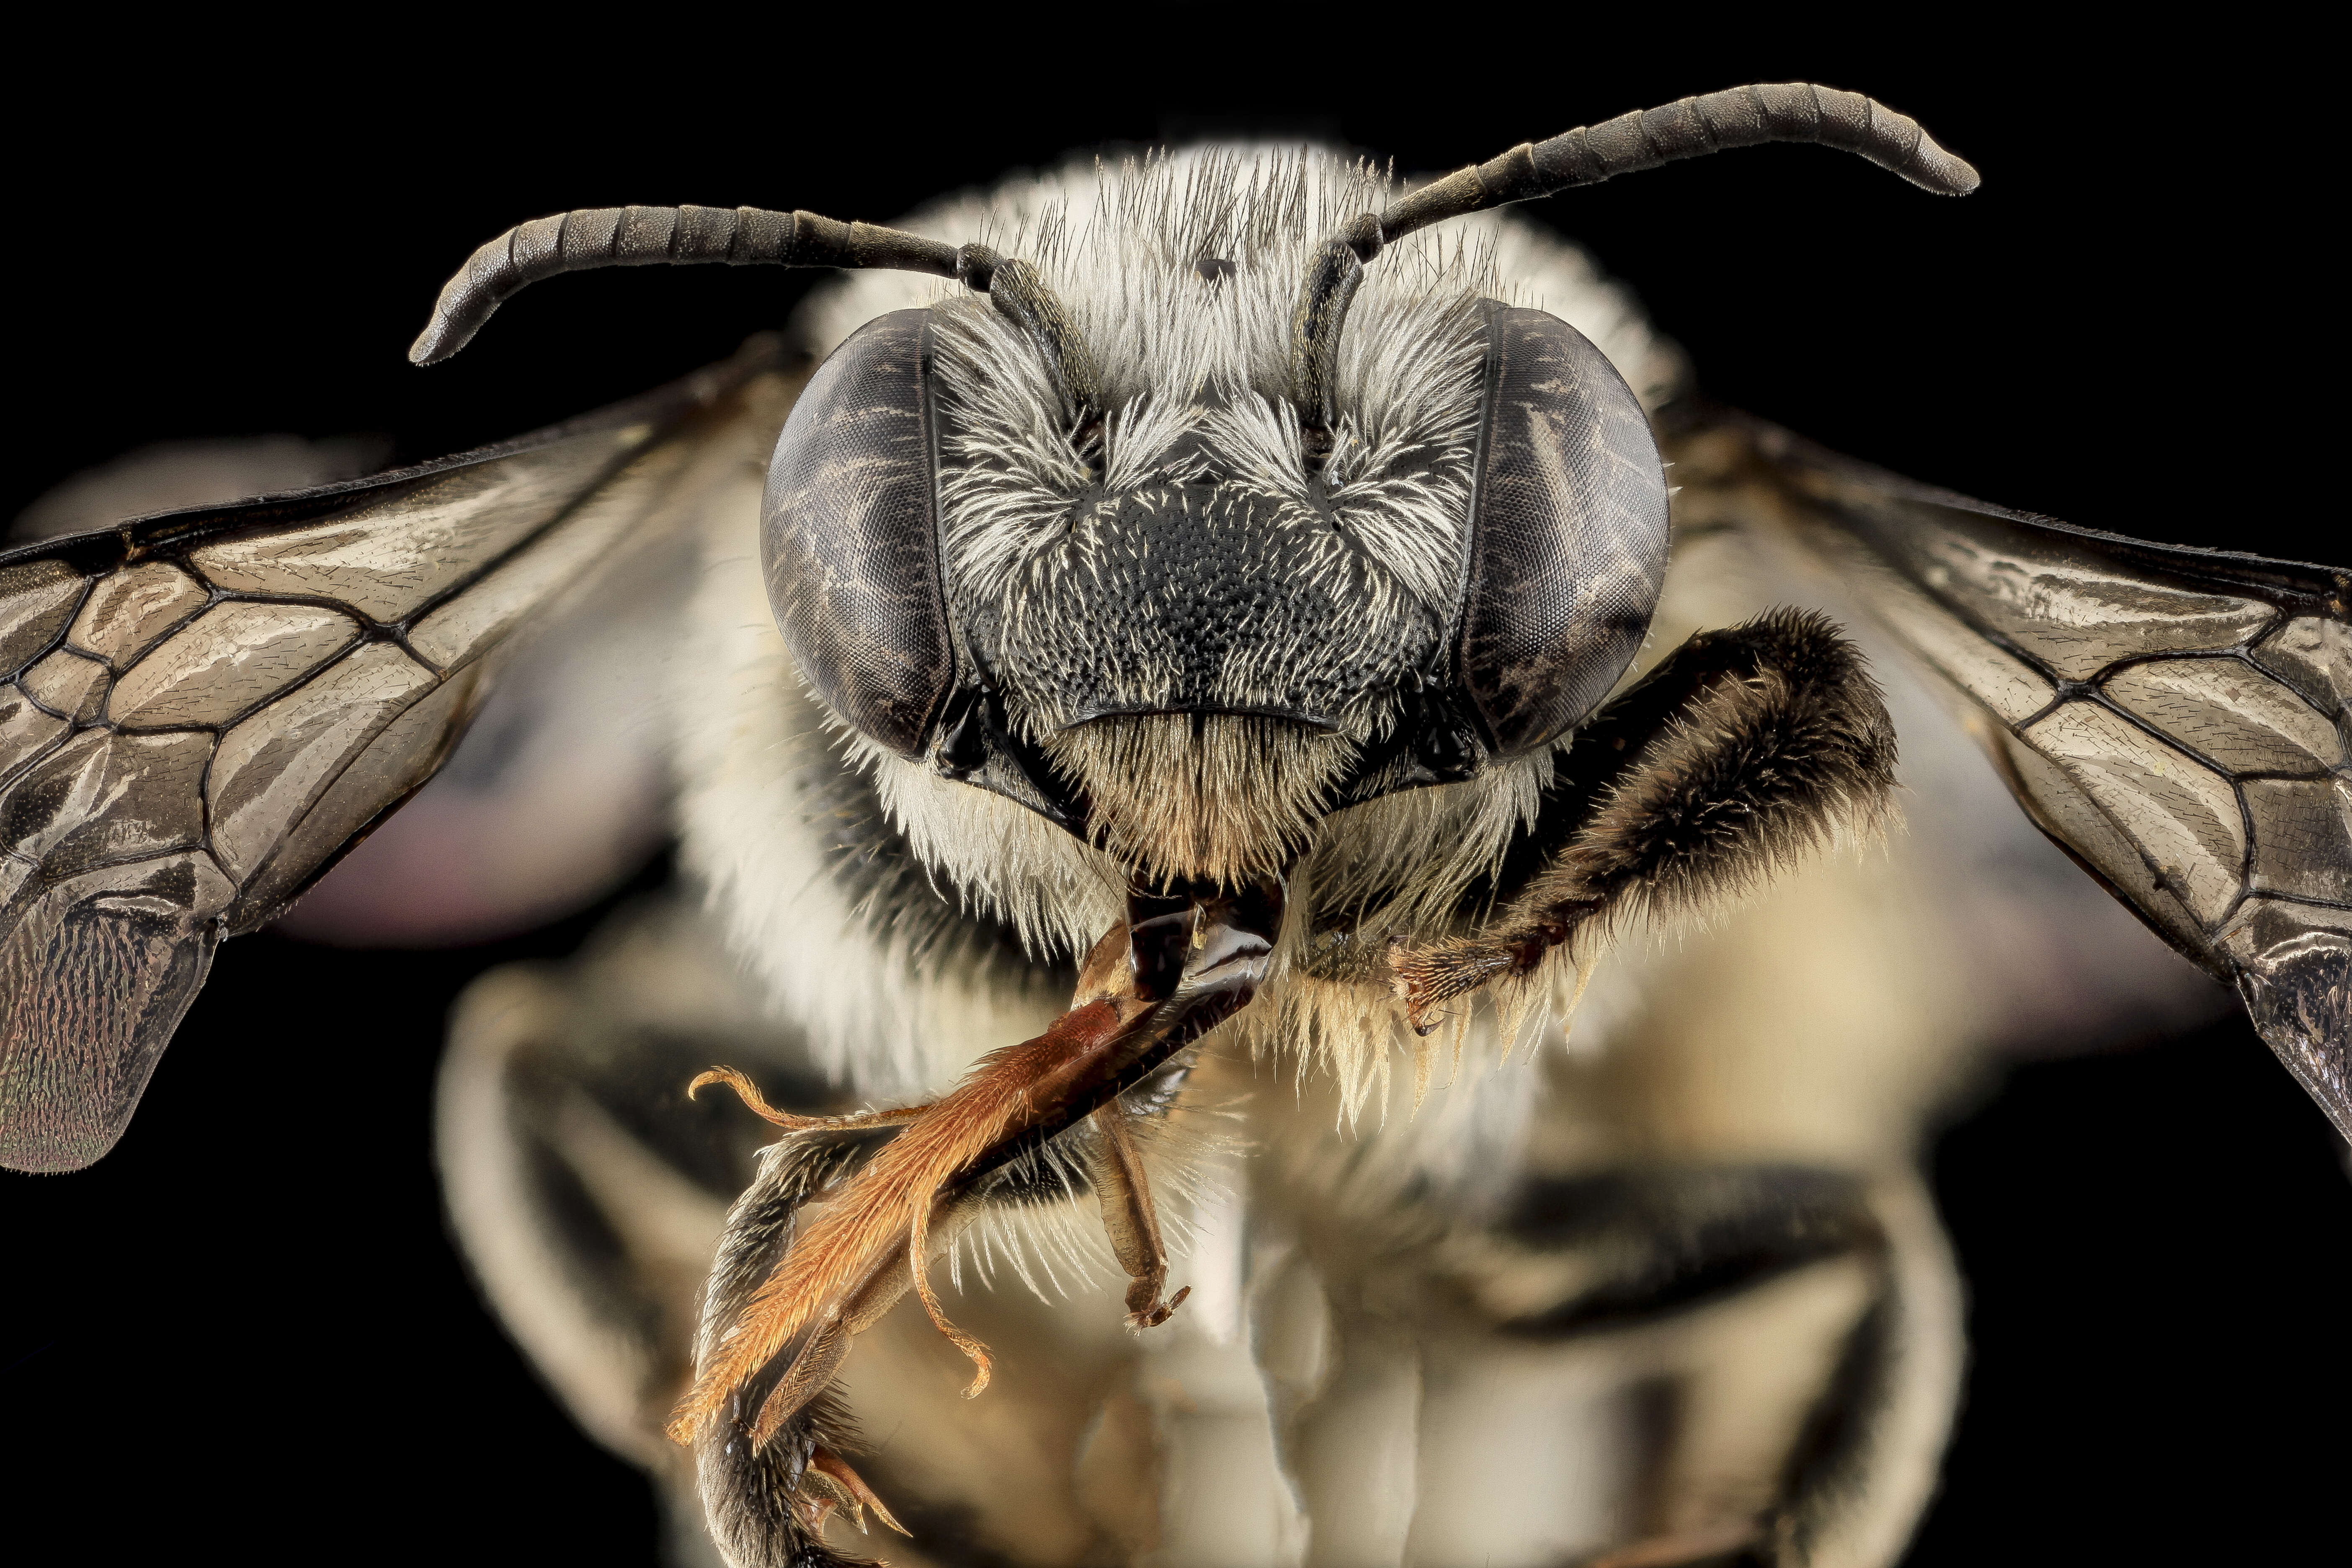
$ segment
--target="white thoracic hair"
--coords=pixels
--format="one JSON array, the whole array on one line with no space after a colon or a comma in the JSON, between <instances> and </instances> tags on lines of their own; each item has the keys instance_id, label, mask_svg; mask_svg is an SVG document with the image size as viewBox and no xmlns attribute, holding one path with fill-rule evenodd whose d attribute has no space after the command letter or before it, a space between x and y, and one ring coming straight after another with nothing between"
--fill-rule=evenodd
<instances>
[{"instance_id":1,"label":"white thoracic hair","mask_svg":"<svg viewBox=\"0 0 2352 1568\"><path fill-rule=\"evenodd\" d=\"M936 1094L981 1052L1034 1033L1067 1001L1033 968L971 963L969 948L925 951L836 874L839 771L856 767L940 900L1013 930L1034 956L1076 956L1122 913L1121 866L1013 804L846 737L805 690L770 618L752 535L716 530L675 694L685 858L721 913L731 943L829 1069L877 1097ZM1150 461L1198 420L1228 460L1255 452L1269 469L1296 461L1297 421L1285 382L1290 316L1313 248L1342 222L1393 198L1389 178L1339 153L1290 146L1216 146L1065 169L923 209L902 226L951 242L982 241L1036 265L1096 354L1110 415L1106 478ZM1582 252L1505 216L1481 215L1401 241L1368 268L1339 356L1340 398L1362 452L1398 443L1455 446L1475 413L1476 301L1484 297L1554 312L1598 344L1648 407L1671 396L1683 374L1681 358ZM1036 352L959 286L909 273L867 270L824 286L795 321L801 343L820 358L864 323L891 310L941 303L941 385L968 428L994 433L992 461L960 478L958 451L942 450L951 600L1016 554L1027 517L1005 453L1050 461L1049 391ZM1313 826L1301 868L1348 902L1386 889L1391 926L1424 917L1495 860L1550 774L1547 753L1468 783L1370 803ZM1440 595L1433 563L1453 558L1466 501L1438 462L1418 482L1362 498L1360 542L1405 595ZM1391 1033L1383 1008L1339 985L1300 984L1263 1013L1352 1085L1351 1103L1382 1092ZM1205 289L1194 264L1210 257L1234 264L1220 288ZM1340 513L1349 469L1328 476Z\"/></svg>"}]
</instances>

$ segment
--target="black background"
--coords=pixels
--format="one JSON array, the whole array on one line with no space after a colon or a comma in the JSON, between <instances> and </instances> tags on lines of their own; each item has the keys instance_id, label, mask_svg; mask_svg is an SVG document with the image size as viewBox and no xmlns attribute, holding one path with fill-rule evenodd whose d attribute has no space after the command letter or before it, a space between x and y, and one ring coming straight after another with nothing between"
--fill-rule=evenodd
<instances>
[{"instance_id":1,"label":"black background","mask_svg":"<svg viewBox=\"0 0 2352 1568\"><path fill-rule=\"evenodd\" d=\"M807 279L771 269L606 272L534 289L455 363L425 374L403 360L442 279L477 242L540 212L632 201L793 206L883 222L922 199L1065 154L1212 132L1321 132L1423 171L1486 157L1517 141L1733 81L1808 78L1869 92L1916 116L1987 178L1967 202L1936 200L1851 157L1774 148L1679 165L1552 201L1539 216L1586 242L1693 354L1706 391L1899 471L1994 500L2147 537L2343 560L2342 504L2314 481L2318 408L2295 370L2320 334L2313 205L2294 154L2304 43L2254 35L2061 37L2035 19L1897 37L1883 15L1853 29L1724 28L1688 16L1609 36L1540 16L1442 6L1417 28L1339 15L1287 24L1196 6L1160 14L864 13L734 28L678 8L635 16L611 46L583 51L577 22L493 40L443 10L376 14L332 46L212 31L87 37L19 56L9 123L16 278L7 345L17 405L0 481L0 518L77 468L153 439L271 432L390 434L404 461L501 437L599 405L724 355L749 330L781 323ZM567 1425L483 1312L446 1242L428 1153L430 1079L448 1000L486 965L577 943L588 916L498 947L428 954L341 953L263 935L226 948L120 1149L85 1174L0 1180L0 1436L9 1531L116 1563L202 1543L269 1562L369 1555L647 1563L655 1527L645 1488ZM2340 1541L2352 1197L2332 1134L2247 1028L2234 1023L2112 1055L2021 1068L1967 1110L1936 1148L1937 1187L1972 1285L1973 1368L1957 1447L1911 1563L2262 1560L2322 1526Z\"/></svg>"}]
</instances>

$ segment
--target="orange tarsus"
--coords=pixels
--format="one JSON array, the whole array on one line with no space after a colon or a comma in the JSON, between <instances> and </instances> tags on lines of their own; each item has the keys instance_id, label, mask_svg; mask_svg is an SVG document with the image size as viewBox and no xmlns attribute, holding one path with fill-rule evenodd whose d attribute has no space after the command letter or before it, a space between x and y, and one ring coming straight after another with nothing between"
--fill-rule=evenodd
<instances>
[{"instance_id":1,"label":"orange tarsus","mask_svg":"<svg viewBox=\"0 0 2352 1568\"><path fill-rule=\"evenodd\" d=\"M688 1084L687 1096L690 1101L697 1098L700 1089L713 1083L721 1083L733 1089L746 1107L763 1119L776 1125L792 1129L802 1129L818 1124L818 1120L779 1111L770 1106L758 1088L740 1070L726 1067L713 1067L698 1075Z\"/></svg>"},{"instance_id":2,"label":"orange tarsus","mask_svg":"<svg viewBox=\"0 0 2352 1568\"><path fill-rule=\"evenodd\" d=\"M810 1117L777 1110L768 1104L758 1088L738 1069L716 1066L698 1075L687 1087L688 1099L694 1100L701 1088L718 1082L732 1089L749 1110L772 1123L791 1131L826 1129L848 1131L907 1121L920 1114L928 1106L907 1107L835 1117Z\"/></svg>"},{"instance_id":3,"label":"orange tarsus","mask_svg":"<svg viewBox=\"0 0 2352 1568\"><path fill-rule=\"evenodd\" d=\"M916 1112L908 1129L847 1184L837 1203L817 1216L746 1305L721 1347L676 1408L667 1430L673 1440L688 1446L734 1388L784 1345L860 1263L925 1226L937 1194L963 1166L1003 1137L1027 1103L1027 1093L1054 1065L1114 1035L1128 1024L1114 1005L1102 1000L1062 1015L1042 1037L985 1056L949 1096ZM984 1347L950 1329L950 1337L986 1368Z\"/></svg>"},{"instance_id":4,"label":"orange tarsus","mask_svg":"<svg viewBox=\"0 0 2352 1568\"><path fill-rule=\"evenodd\" d=\"M919 1208L913 1221L908 1252L914 1285L932 1324L976 1364L975 1380L962 1392L965 1399L974 1398L987 1388L992 1373L992 1362L983 1343L955 1326L946 1316L929 1282L926 1262L929 1212Z\"/></svg>"}]
</instances>

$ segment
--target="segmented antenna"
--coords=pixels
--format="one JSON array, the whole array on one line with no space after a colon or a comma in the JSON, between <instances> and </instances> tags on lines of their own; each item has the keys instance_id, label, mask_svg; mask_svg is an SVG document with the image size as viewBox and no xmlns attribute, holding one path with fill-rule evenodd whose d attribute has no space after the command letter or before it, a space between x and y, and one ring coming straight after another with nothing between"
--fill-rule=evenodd
<instances>
[{"instance_id":1,"label":"segmented antenna","mask_svg":"<svg viewBox=\"0 0 2352 1568\"><path fill-rule=\"evenodd\" d=\"M445 361L464 348L501 304L523 288L558 274L611 267L695 263L901 269L954 278L988 295L1003 315L1037 340L1061 381L1066 396L1081 416L1099 408L1099 385L1091 353L1066 311L1032 266L977 244L956 247L889 227L835 220L804 211L635 205L565 212L520 224L480 247L442 289L428 325L412 345L408 357L420 366Z\"/></svg>"},{"instance_id":2,"label":"segmented antenna","mask_svg":"<svg viewBox=\"0 0 2352 1568\"><path fill-rule=\"evenodd\" d=\"M1338 342L1364 268L1388 243L1434 223L1720 150L1774 142L1818 142L1853 152L1937 194L1965 195L1979 184L1976 171L1930 139L1916 121L1864 96L1803 83L1738 87L1576 129L1461 170L1403 198L1380 215L1361 214L1318 250L1293 314L1291 377L1312 462L1328 454L1334 423ZM708 263L905 269L954 278L989 295L1000 312L1038 342L1082 430L1100 416L1100 385L1091 353L1066 311L1030 265L976 244L954 247L893 228L835 220L806 212L690 206L583 209L531 220L481 246L442 289L430 322L409 351L414 363L437 363L461 350L502 302L525 286L560 273L615 266Z\"/></svg>"},{"instance_id":3,"label":"segmented antenna","mask_svg":"<svg viewBox=\"0 0 2352 1568\"><path fill-rule=\"evenodd\" d=\"M1801 82L1733 88L1571 130L1539 143L1522 143L1487 163L1465 168L1404 197L1379 215L1360 214L1318 250L1293 315L1292 381L1313 457L1328 451L1333 422L1338 340L1363 268L1386 244L1434 223L1723 150L1776 142L1817 142L1855 153L1937 195L1965 195L1980 183L1976 170L1938 145L1916 121L1864 96Z\"/></svg>"}]
</instances>

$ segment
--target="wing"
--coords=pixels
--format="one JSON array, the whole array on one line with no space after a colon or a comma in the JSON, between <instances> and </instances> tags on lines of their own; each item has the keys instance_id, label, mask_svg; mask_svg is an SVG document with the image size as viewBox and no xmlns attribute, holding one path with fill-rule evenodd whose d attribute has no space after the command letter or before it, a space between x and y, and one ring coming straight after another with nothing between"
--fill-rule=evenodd
<instances>
[{"instance_id":1,"label":"wing","mask_svg":"<svg viewBox=\"0 0 2352 1568\"><path fill-rule=\"evenodd\" d=\"M532 930L587 907L654 858L670 836L671 733L667 686L704 566L706 530L689 528L631 554L627 571L604 574L591 590L535 618L528 647L500 656L496 687L438 773L271 923L274 932L337 946L431 947L492 941Z\"/></svg>"},{"instance_id":2,"label":"wing","mask_svg":"<svg viewBox=\"0 0 2352 1568\"><path fill-rule=\"evenodd\" d=\"M1830 454L1776 427L1736 414L1700 412L1670 425L1680 528L1731 525L1791 538L1820 559L1949 692L2032 820L2178 950L2238 990L2262 1036L2348 1138L2352 1131L2352 571L2146 542L2019 513L1922 486Z\"/></svg>"},{"instance_id":3,"label":"wing","mask_svg":"<svg viewBox=\"0 0 2352 1568\"><path fill-rule=\"evenodd\" d=\"M152 518L0 553L0 1165L30 1170L78 1169L112 1147L223 938L255 930L434 774L481 701L500 658L528 628L650 541L727 497L752 498L789 397L778 343L758 339L734 360L652 395L511 443L358 481Z\"/></svg>"}]
</instances>

